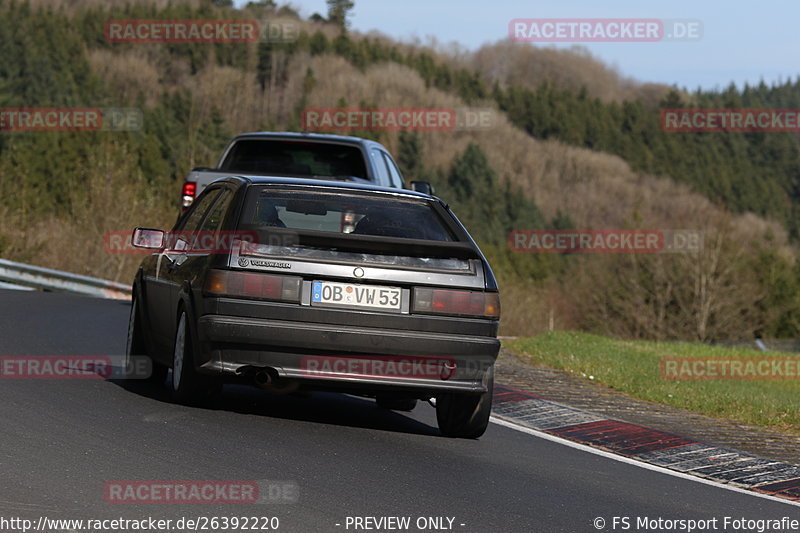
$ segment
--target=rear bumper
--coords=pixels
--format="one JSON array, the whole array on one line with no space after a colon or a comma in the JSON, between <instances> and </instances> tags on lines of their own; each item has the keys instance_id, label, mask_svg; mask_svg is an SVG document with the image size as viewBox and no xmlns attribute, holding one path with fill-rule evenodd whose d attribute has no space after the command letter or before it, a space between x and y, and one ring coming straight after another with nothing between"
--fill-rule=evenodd
<instances>
[{"instance_id":1,"label":"rear bumper","mask_svg":"<svg viewBox=\"0 0 800 533\"><path fill-rule=\"evenodd\" d=\"M324 324L214 315L199 318L201 339L217 343L252 344L288 348L298 348L307 350L353 352L390 355L411 355L497 357L500 344L496 338L486 337L474 337L447 334Z\"/></svg>"},{"instance_id":2,"label":"rear bumper","mask_svg":"<svg viewBox=\"0 0 800 533\"><path fill-rule=\"evenodd\" d=\"M201 343L201 370L213 373L239 374L255 368L271 368L280 376L322 385L326 382L357 387L396 388L414 390L424 389L481 392L487 390L483 380L485 370L495 362L501 343L494 337L464 335L304 322L220 315L206 315L198 319L198 332Z\"/></svg>"}]
</instances>

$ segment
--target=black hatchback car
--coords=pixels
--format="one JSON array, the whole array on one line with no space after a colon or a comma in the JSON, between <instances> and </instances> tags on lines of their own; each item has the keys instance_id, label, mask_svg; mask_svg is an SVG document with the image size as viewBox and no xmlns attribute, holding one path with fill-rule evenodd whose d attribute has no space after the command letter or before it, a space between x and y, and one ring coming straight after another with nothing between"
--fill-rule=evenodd
<instances>
[{"instance_id":1,"label":"black hatchback car","mask_svg":"<svg viewBox=\"0 0 800 533\"><path fill-rule=\"evenodd\" d=\"M474 438L484 434L490 415L500 307L496 281L488 263L462 224L442 200L422 193L367 185L303 179L230 177L213 183L201 194L171 232L141 228L134 229L132 245L153 250L142 262L134 281L127 354L148 356L153 362L153 379L163 381L172 368L171 388L177 401L189 402L231 380L245 380L271 391L332 390L376 398L380 407L410 411L421 398L435 404L440 430L447 436Z\"/></svg>"}]
</instances>

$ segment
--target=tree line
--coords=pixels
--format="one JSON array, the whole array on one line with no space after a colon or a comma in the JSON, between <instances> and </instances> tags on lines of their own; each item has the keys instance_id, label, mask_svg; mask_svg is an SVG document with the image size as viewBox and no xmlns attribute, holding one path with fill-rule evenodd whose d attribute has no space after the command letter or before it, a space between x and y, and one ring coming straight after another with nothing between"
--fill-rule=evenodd
<instances>
[{"instance_id":1,"label":"tree line","mask_svg":"<svg viewBox=\"0 0 800 533\"><path fill-rule=\"evenodd\" d=\"M660 131L659 109L682 107L796 107L800 100L800 81L714 91L670 91L656 107L637 100L611 103L544 82L536 88L488 83L477 73L423 48L400 45L384 39L353 36L347 29L348 3L331 3L327 20L317 17L319 24L333 23L339 31L302 30L296 41L248 44L148 44L148 60L162 65L180 61L194 74L211 64L254 73L262 93L288 84L290 60L301 52L313 56L336 54L360 69L389 61L413 68L428 86L456 95L469 104L495 103L511 122L532 136L619 155L637 170L682 181L734 212L752 212L778 219L798 238L797 211L800 200L797 139L790 134L768 133L722 134L679 134ZM209 3L194 6L187 4L73 7L69 14L16 1L0 3L0 107L101 106L135 105L144 111L144 129L126 133L43 133L34 135L0 131L0 214L30 225L53 216L58 223L91 229L93 221L80 219L87 205L112 213L120 204L142 205L173 220L178 188L193 158L212 162L234 132L214 108L200 123L192 122L191 95L187 90L166 91L152 104L142 98L122 103L108 82L92 71L87 51L126 49L134 45L112 45L103 39L103 26L109 18L216 19L237 12ZM700 339L727 338L760 329L767 337L800 335L800 269L796 262L769 249L737 249L728 236L716 242L699 268L680 257L612 257L599 260L567 256L516 254L508 250L504 236L515 228L574 228L568 212L546 219L533 196L526 196L493 168L482 146L471 143L443 167L427 167L428 155L418 133L401 133L396 158L408 179L430 180L471 231L489 257L519 314L530 310L520 294L527 289L573 295L571 326L634 337ZM19 261L34 257L43 244L0 224L0 254L13 253ZM318 80L309 66L302 80L300 98L287 121L281 121L267 108L269 126L299 130L299 115ZM292 9L261 1L248 7L252 13L296 17ZM122 179L113 168L130 169L130 186L102 193L103 188ZM702 285L716 289L698 294L695 287ZM346 95L337 95L341 104L347 106ZM97 197L108 204L91 204ZM725 236L724 221L718 233Z\"/></svg>"}]
</instances>

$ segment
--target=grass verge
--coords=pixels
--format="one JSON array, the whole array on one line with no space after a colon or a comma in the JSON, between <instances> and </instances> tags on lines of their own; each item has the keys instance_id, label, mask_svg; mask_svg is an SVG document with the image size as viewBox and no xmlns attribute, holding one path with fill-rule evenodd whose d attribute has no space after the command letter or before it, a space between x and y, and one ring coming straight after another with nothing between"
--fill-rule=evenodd
<instances>
[{"instance_id":1,"label":"grass verge","mask_svg":"<svg viewBox=\"0 0 800 533\"><path fill-rule=\"evenodd\" d=\"M800 357L780 352L762 352L750 349L730 348L693 343L675 343L621 340L578 332L553 332L531 337L505 341L504 345L530 362L568 371L588 378L639 399L657 402L698 412L706 415L774 429L784 432L800 435L800 377L796 371L793 376L786 375L781 379L753 378L747 367L742 367L737 379L697 379L685 380L667 379L662 371L662 358L687 358L687 362L668 367L685 377L688 370L694 377L696 369L708 369L707 360L739 360L757 365L759 360L788 359L794 361L784 368L799 370ZM697 360L702 366L693 366ZM716 363L719 372L721 363ZM771 366L768 375L774 372Z\"/></svg>"}]
</instances>

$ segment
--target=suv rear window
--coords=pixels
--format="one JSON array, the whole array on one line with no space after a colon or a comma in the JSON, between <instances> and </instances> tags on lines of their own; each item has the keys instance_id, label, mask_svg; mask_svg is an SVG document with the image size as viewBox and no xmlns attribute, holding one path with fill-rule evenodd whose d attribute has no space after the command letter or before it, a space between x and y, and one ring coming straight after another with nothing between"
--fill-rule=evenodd
<instances>
[{"instance_id":1,"label":"suv rear window","mask_svg":"<svg viewBox=\"0 0 800 533\"><path fill-rule=\"evenodd\" d=\"M299 141L288 141L261 139L259 140L238 140L219 167L221 171L281 176L331 177L343 179L357 178L367 180L368 176L363 153L359 147L341 144Z\"/></svg>"},{"instance_id":2,"label":"suv rear window","mask_svg":"<svg viewBox=\"0 0 800 533\"><path fill-rule=\"evenodd\" d=\"M341 193L295 190L276 190L272 187L254 187L249 191L245 207L242 212L240 229L280 228L346 234L440 241L454 241L453 235L429 201L354 193Z\"/></svg>"}]
</instances>

